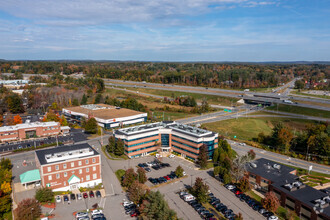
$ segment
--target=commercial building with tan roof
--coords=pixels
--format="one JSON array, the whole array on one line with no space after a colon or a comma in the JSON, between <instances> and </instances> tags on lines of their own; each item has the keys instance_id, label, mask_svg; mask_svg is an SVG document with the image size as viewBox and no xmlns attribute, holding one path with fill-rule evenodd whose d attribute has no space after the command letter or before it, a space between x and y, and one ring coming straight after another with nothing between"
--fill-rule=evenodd
<instances>
[{"instance_id":1,"label":"commercial building with tan roof","mask_svg":"<svg viewBox=\"0 0 330 220\"><path fill-rule=\"evenodd\" d=\"M82 118L86 119L90 117L94 117L100 126L108 129L115 127L143 122L147 120L147 113L145 113L128 109L104 104L91 104L89 105L84 105L72 107L63 108L62 111L65 116L72 120L80 122Z\"/></svg>"}]
</instances>

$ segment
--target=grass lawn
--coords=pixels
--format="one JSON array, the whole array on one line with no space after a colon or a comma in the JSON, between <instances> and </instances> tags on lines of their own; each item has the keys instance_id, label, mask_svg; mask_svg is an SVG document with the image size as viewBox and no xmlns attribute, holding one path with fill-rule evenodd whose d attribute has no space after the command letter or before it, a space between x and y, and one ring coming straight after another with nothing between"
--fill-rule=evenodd
<instances>
[{"instance_id":1,"label":"grass lawn","mask_svg":"<svg viewBox=\"0 0 330 220\"><path fill-rule=\"evenodd\" d=\"M255 200L261 203L261 200L262 198L251 190L245 193L245 194L249 196Z\"/></svg>"},{"instance_id":2,"label":"grass lawn","mask_svg":"<svg viewBox=\"0 0 330 220\"><path fill-rule=\"evenodd\" d=\"M190 93L178 91L174 91L158 90L154 89L134 88L126 88L128 89L156 95L170 97L175 97L179 96L184 95L190 96L195 98L197 102L198 101L200 102L204 99L202 98L207 98L209 104L219 104L229 106L232 104L235 104L239 99L234 98L222 97L215 95L210 95L194 93Z\"/></svg>"},{"instance_id":3,"label":"grass lawn","mask_svg":"<svg viewBox=\"0 0 330 220\"><path fill-rule=\"evenodd\" d=\"M294 94L307 96L314 97L322 98L326 99L330 99L330 96L324 95L320 95L310 94L302 92L296 91L291 91L290 93Z\"/></svg>"},{"instance_id":4,"label":"grass lawn","mask_svg":"<svg viewBox=\"0 0 330 220\"><path fill-rule=\"evenodd\" d=\"M308 173L309 172L305 169L300 168L290 165L283 164L283 165L293 168L297 170L297 175L299 176L303 175L307 175ZM325 177L330 178L330 175L328 174L321 173L313 171L312 172L311 170L310 175L314 176Z\"/></svg>"},{"instance_id":5,"label":"grass lawn","mask_svg":"<svg viewBox=\"0 0 330 220\"><path fill-rule=\"evenodd\" d=\"M313 121L300 119L284 118L273 118L269 117L255 118L242 118L244 117L236 119L231 119L219 122L215 122L203 124L203 126L212 131L217 132L221 135L232 138L236 137L237 139L246 141L256 137L257 137L260 132L262 132L266 135L271 134L273 128L277 123L282 122L286 126L292 129L299 130L305 129L306 123L313 123Z\"/></svg>"},{"instance_id":6,"label":"grass lawn","mask_svg":"<svg viewBox=\"0 0 330 220\"><path fill-rule=\"evenodd\" d=\"M194 114L182 112L165 112L164 110L164 120L175 120L183 118L196 116L199 114ZM163 119L163 111L153 111L154 116L158 119L156 120L162 121Z\"/></svg>"},{"instance_id":7,"label":"grass lawn","mask_svg":"<svg viewBox=\"0 0 330 220\"><path fill-rule=\"evenodd\" d=\"M320 110L308 108L301 107L288 105L279 104L278 107L278 111L294 113L299 114L312 116L319 117L330 118L330 111ZM277 110L277 106L276 105L274 105L266 108L269 110Z\"/></svg>"}]
</instances>

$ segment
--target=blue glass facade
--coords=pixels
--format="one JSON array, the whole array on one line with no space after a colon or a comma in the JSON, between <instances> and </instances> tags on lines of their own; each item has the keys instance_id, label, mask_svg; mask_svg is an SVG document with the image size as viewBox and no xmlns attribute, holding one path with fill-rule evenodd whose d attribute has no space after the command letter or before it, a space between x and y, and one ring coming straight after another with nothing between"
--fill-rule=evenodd
<instances>
[{"instance_id":1,"label":"blue glass facade","mask_svg":"<svg viewBox=\"0 0 330 220\"><path fill-rule=\"evenodd\" d=\"M161 142L162 146L169 146L169 134L161 134Z\"/></svg>"}]
</instances>

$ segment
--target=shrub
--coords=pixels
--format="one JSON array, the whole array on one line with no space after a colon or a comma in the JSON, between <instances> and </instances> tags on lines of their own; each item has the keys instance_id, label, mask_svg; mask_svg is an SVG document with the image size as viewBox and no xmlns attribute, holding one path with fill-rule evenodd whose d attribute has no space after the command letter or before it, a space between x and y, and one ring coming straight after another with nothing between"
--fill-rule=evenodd
<instances>
[{"instance_id":1,"label":"shrub","mask_svg":"<svg viewBox=\"0 0 330 220\"><path fill-rule=\"evenodd\" d=\"M36 200L38 200L40 202L50 202L52 201L54 197L54 193L53 192L50 188L46 187L47 188L41 188L36 191L36 195L35 196Z\"/></svg>"}]
</instances>

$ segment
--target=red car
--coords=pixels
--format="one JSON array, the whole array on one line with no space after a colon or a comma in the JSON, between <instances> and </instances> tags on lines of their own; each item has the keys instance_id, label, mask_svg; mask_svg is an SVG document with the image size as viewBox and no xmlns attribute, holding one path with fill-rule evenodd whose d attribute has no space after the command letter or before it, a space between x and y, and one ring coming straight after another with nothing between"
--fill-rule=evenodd
<instances>
[{"instance_id":1,"label":"red car","mask_svg":"<svg viewBox=\"0 0 330 220\"><path fill-rule=\"evenodd\" d=\"M237 195L242 194L242 191L238 190L237 189L234 193Z\"/></svg>"},{"instance_id":2,"label":"red car","mask_svg":"<svg viewBox=\"0 0 330 220\"><path fill-rule=\"evenodd\" d=\"M165 176L163 177L167 180L169 180L171 179L167 176Z\"/></svg>"},{"instance_id":3,"label":"red car","mask_svg":"<svg viewBox=\"0 0 330 220\"><path fill-rule=\"evenodd\" d=\"M137 212L133 212L133 214L132 212L130 216L133 217L137 217Z\"/></svg>"},{"instance_id":4,"label":"red car","mask_svg":"<svg viewBox=\"0 0 330 220\"><path fill-rule=\"evenodd\" d=\"M94 198L94 192L92 191L89 192L89 197L92 198Z\"/></svg>"},{"instance_id":5,"label":"red car","mask_svg":"<svg viewBox=\"0 0 330 220\"><path fill-rule=\"evenodd\" d=\"M84 199L88 198L88 194L85 192L84 191L83 196Z\"/></svg>"}]
</instances>

